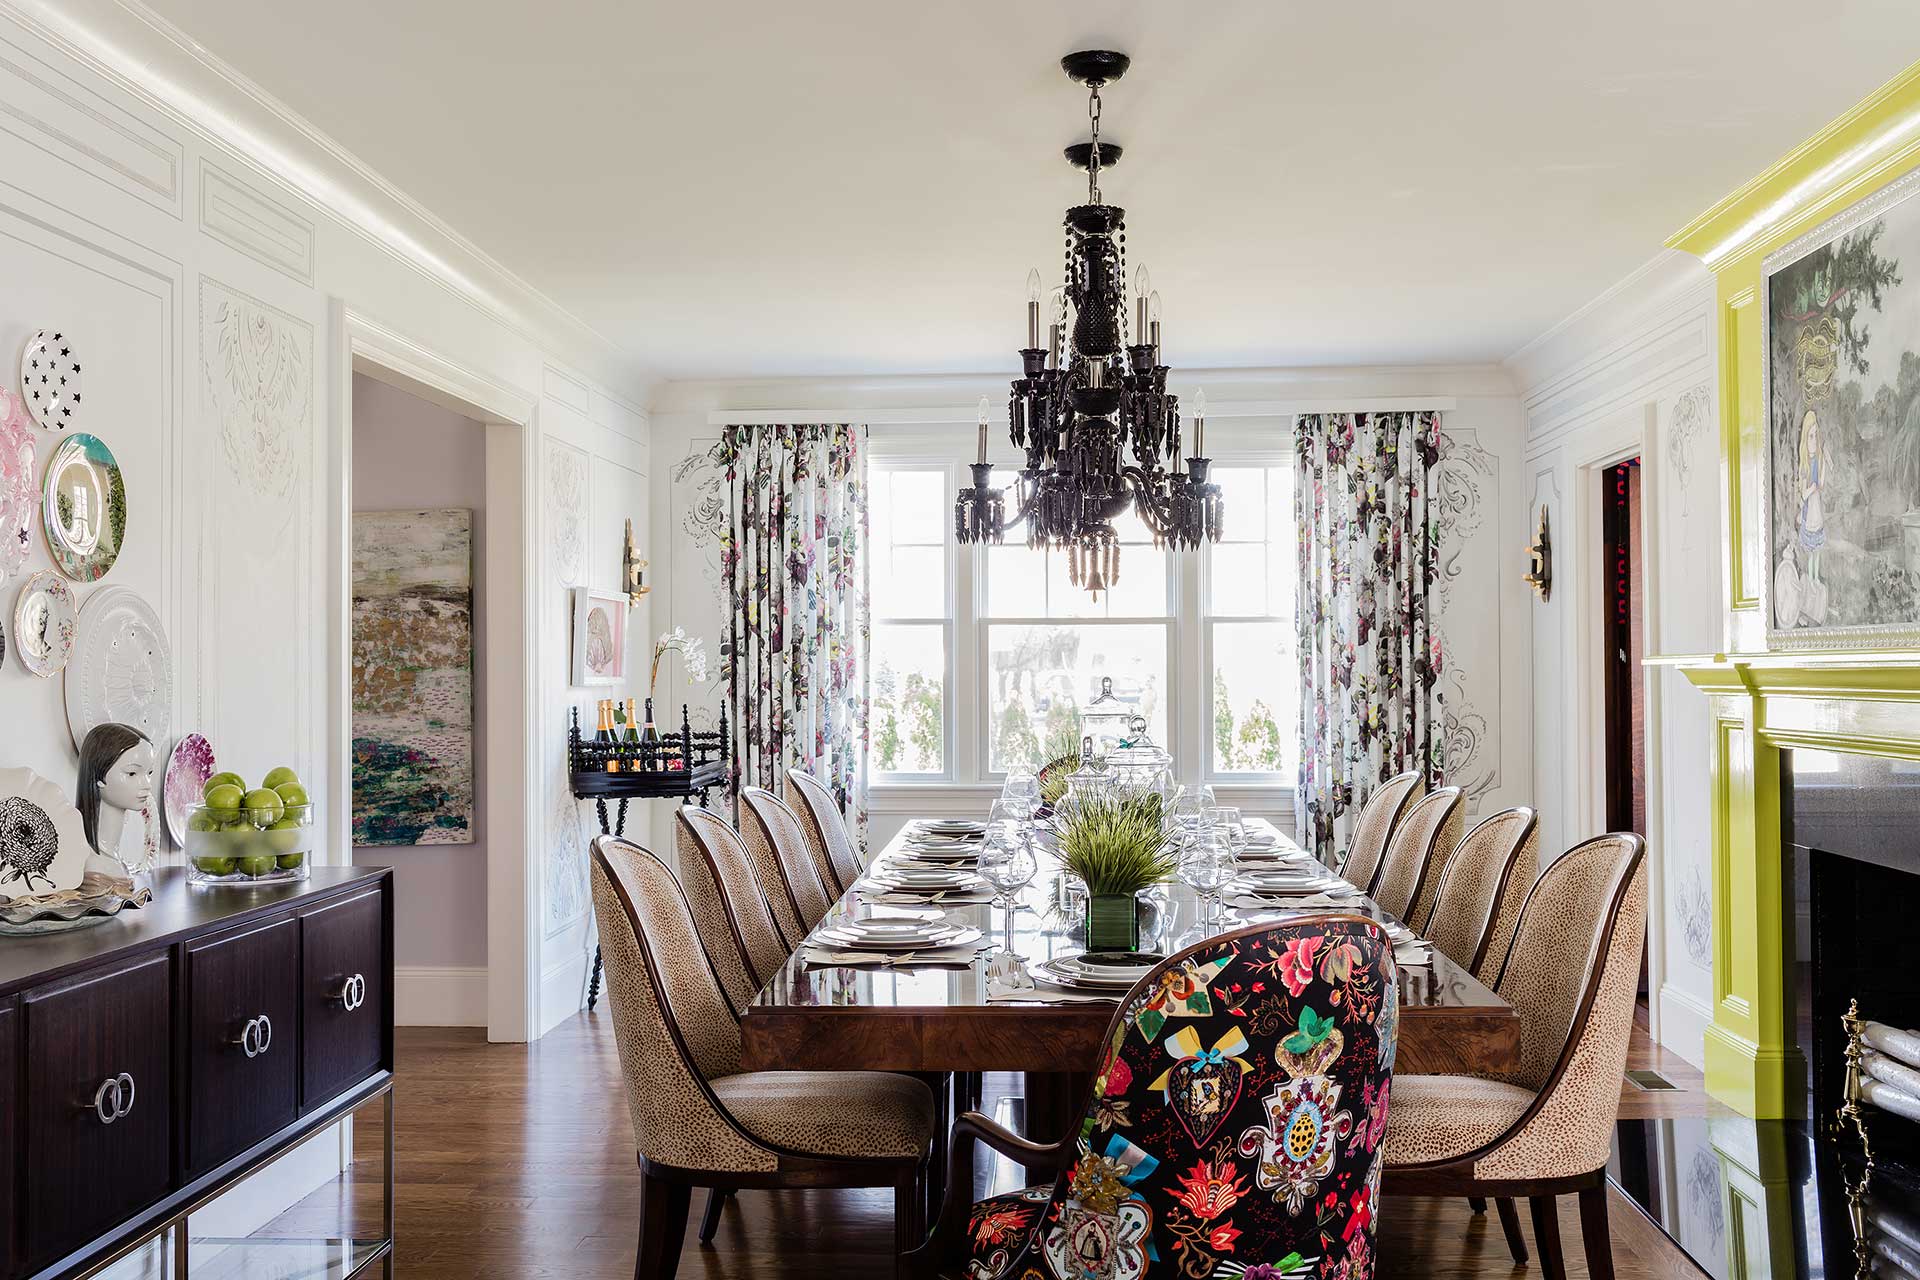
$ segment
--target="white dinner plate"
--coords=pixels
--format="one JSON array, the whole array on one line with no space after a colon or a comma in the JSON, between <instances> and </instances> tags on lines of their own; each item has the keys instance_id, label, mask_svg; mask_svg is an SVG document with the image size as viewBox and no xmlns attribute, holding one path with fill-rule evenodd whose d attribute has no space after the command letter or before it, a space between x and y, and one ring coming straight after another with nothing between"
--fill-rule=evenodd
<instances>
[{"instance_id":1,"label":"white dinner plate","mask_svg":"<svg viewBox=\"0 0 1920 1280\"><path fill-rule=\"evenodd\" d=\"M817 937L838 948L849 950L867 950L884 952L944 949L966 945L979 940L983 935L978 928L957 928L949 926L946 931L923 938L911 939L874 938L842 933L829 927L817 930Z\"/></svg>"},{"instance_id":2,"label":"white dinner plate","mask_svg":"<svg viewBox=\"0 0 1920 1280\"><path fill-rule=\"evenodd\" d=\"M1083 968L1065 966L1057 960L1042 960L1031 963L1030 970L1035 978L1072 990L1087 990L1120 993L1131 989L1138 979L1098 974L1089 974Z\"/></svg>"}]
</instances>

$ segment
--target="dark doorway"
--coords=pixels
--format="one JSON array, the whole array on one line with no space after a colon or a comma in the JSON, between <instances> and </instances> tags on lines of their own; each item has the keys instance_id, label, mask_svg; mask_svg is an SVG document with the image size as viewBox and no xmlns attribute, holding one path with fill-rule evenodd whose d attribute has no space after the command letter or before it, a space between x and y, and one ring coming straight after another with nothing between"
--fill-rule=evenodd
<instances>
[{"instance_id":1,"label":"dark doorway","mask_svg":"<svg viewBox=\"0 0 1920 1280\"><path fill-rule=\"evenodd\" d=\"M1604 585L1605 759L1606 822L1608 830L1647 834L1646 812L1644 624L1644 549L1642 531L1640 459L1632 457L1602 472L1602 581ZM1647 969L1643 953L1640 992L1644 1004L1647 990Z\"/></svg>"}]
</instances>

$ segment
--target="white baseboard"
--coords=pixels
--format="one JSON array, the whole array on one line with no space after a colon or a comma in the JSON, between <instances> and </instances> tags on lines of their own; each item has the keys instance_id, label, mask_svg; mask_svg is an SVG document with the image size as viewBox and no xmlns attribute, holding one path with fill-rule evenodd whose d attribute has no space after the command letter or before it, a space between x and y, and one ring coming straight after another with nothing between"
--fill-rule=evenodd
<instances>
[{"instance_id":1,"label":"white baseboard","mask_svg":"<svg viewBox=\"0 0 1920 1280\"><path fill-rule=\"evenodd\" d=\"M423 966L395 966L395 1023L404 1026L488 1026L488 973L483 967Z\"/></svg>"},{"instance_id":2,"label":"white baseboard","mask_svg":"<svg viewBox=\"0 0 1920 1280\"><path fill-rule=\"evenodd\" d=\"M590 942L585 951L568 955L566 959L546 969L541 977L540 1024L537 1034L542 1035L584 1007L592 954Z\"/></svg>"},{"instance_id":3,"label":"white baseboard","mask_svg":"<svg viewBox=\"0 0 1920 1280\"><path fill-rule=\"evenodd\" d=\"M1662 1045L1697 1068L1704 1068L1704 1047L1706 1030L1713 1022L1710 1006L1705 1002L1669 982L1663 984L1659 993Z\"/></svg>"}]
</instances>

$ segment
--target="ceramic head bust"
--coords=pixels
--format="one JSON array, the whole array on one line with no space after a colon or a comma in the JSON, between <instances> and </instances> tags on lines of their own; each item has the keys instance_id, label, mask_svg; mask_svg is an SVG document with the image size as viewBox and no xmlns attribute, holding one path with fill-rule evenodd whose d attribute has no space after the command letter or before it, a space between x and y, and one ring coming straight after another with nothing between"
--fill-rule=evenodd
<instances>
[{"instance_id":1,"label":"ceramic head bust","mask_svg":"<svg viewBox=\"0 0 1920 1280\"><path fill-rule=\"evenodd\" d=\"M120 851L128 811L149 812L154 801L154 779L158 760L151 740L140 730L123 724L106 723L90 730L81 746L75 803L81 814L88 845L96 853L124 867Z\"/></svg>"}]
</instances>

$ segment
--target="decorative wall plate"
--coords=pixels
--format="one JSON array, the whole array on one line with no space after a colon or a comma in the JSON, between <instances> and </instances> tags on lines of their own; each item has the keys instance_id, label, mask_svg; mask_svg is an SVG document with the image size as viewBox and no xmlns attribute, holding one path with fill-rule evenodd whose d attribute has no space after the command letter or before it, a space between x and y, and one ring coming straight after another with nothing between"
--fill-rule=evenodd
<instances>
[{"instance_id":1,"label":"decorative wall plate","mask_svg":"<svg viewBox=\"0 0 1920 1280\"><path fill-rule=\"evenodd\" d=\"M75 430L81 425L81 364L78 349L69 337L61 332L40 330L28 340L21 359L22 395L35 420L45 429L56 431Z\"/></svg>"},{"instance_id":2,"label":"decorative wall plate","mask_svg":"<svg viewBox=\"0 0 1920 1280\"><path fill-rule=\"evenodd\" d=\"M69 584L53 571L41 570L33 574L23 583L17 596L13 616L13 645L23 667L32 674L50 678L64 668L74 648L77 617L75 598Z\"/></svg>"},{"instance_id":3,"label":"decorative wall plate","mask_svg":"<svg viewBox=\"0 0 1920 1280\"><path fill-rule=\"evenodd\" d=\"M78 888L82 882L89 852L81 816L65 790L25 767L0 770L0 901L20 897L34 897Z\"/></svg>"},{"instance_id":4,"label":"decorative wall plate","mask_svg":"<svg viewBox=\"0 0 1920 1280\"><path fill-rule=\"evenodd\" d=\"M122 474L112 453L98 437L79 432L60 441L46 469L42 512L48 546L56 567L78 582L96 581L108 572L120 551L126 528L126 496Z\"/></svg>"},{"instance_id":5,"label":"decorative wall plate","mask_svg":"<svg viewBox=\"0 0 1920 1280\"><path fill-rule=\"evenodd\" d=\"M93 727L103 723L120 723L142 730L156 745L167 741L172 697L171 650L161 622L153 609L133 588L105 585L89 595L79 616L76 647L64 673L65 699L69 727L76 749Z\"/></svg>"},{"instance_id":6,"label":"decorative wall plate","mask_svg":"<svg viewBox=\"0 0 1920 1280\"><path fill-rule=\"evenodd\" d=\"M4 583L25 564L29 553L32 521L40 499L40 486L36 463L36 449L30 420L17 395L0 387L0 583Z\"/></svg>"},{"instance_id":7,"label":"decorative wall plate","mask_svg":"<svg viewBox=\"0 0 1920 1280\"><path fill-rule=\"evenodd\" d=\"M166 828L176 846L183 847L189 807L201 803L206 782L216 770L214 751L208 739L196 732L182 737L175 745L168 759L162 787L162 806Z\"/></svg>"}]
</instances>

